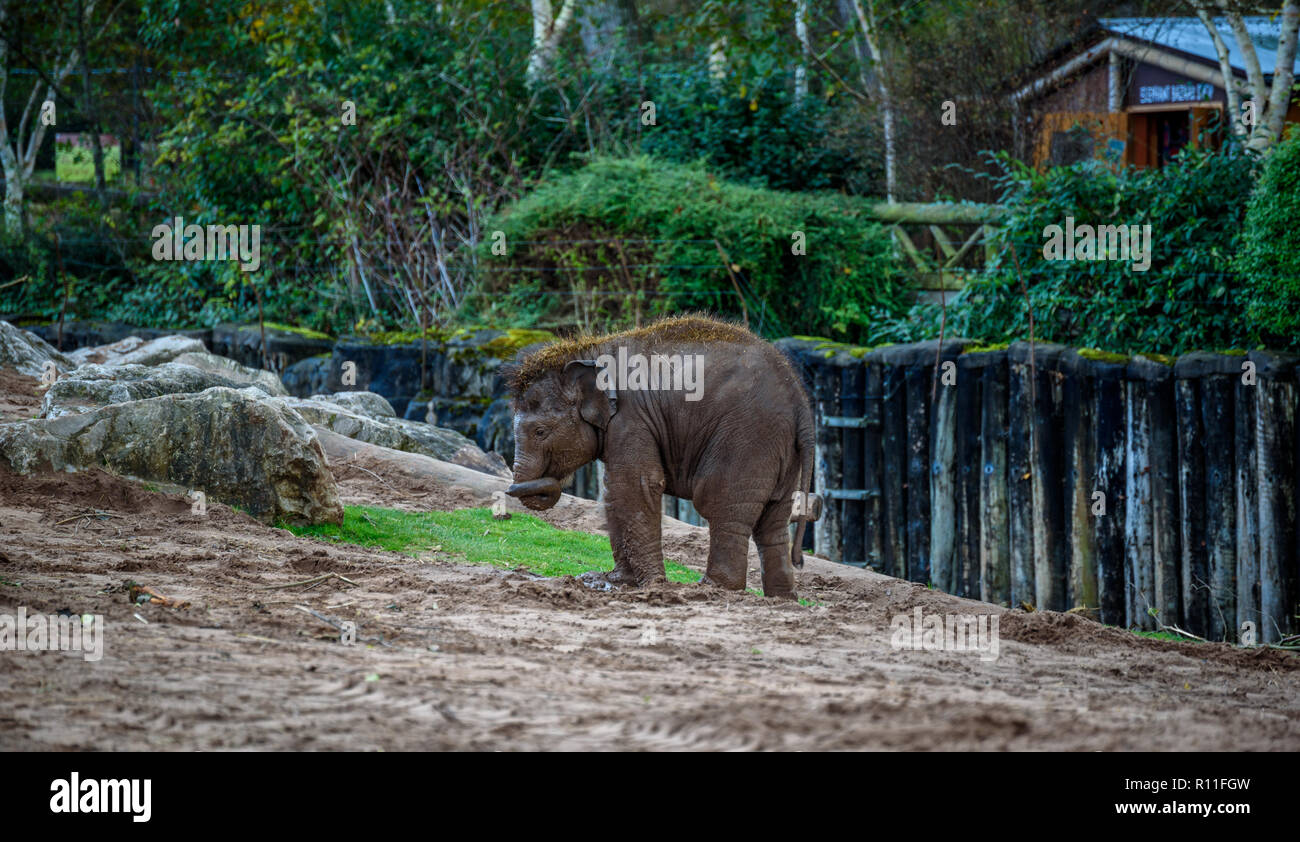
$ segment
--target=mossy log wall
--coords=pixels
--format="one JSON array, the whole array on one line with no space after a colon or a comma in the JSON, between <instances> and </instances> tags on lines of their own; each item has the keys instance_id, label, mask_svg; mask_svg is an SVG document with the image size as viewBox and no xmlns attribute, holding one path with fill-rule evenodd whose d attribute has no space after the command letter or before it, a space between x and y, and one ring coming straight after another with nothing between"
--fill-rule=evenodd
<instances>
[{"instance_id":1,"label":"mossy log wall","mask_svg":"<svg viewBox=\"0 0 1300 842\"><path fill-rule=\"evenodd\" d=\"M818 419L817 489L829 499L815 531L816 553L966 596L1007 605L1081 613L1109 624L1147 630L1174 627L1211 639L1237 642L1249 622L1259 642L1273 642L1296 632L1300 595L1300 548L1297 531L1297 476L1300 470L1300 357L1263 352L1214 354L1195 351L1176 360L1020 342L1005 348L978 348L962 339L863 349L817 339L789 338L776 343L801 367Z\"/></svg>"}]
</instances>

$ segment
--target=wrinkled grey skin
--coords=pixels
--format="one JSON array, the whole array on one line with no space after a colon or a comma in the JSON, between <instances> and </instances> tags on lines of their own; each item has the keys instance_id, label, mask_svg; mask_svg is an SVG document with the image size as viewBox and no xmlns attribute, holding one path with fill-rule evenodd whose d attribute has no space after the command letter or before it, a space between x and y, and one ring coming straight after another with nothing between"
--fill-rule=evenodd
<instances>
[{"instance_id":1,"label":"wrinkled grey skin","mask_svg":"<svg viewBox=\"0 0 1300 842\"><path fill-rule=\"evenodd\" d=\"M796 373L778 350L754 336L744 340L708 344L648 339L642 348L635 339L604 344L538 379L513 399L516 452L511 493L532 509L547 509L559 501L561 485L579 468L597 458L605 462L607 519L616 567L607 577L615 584L647 584L665 579L661 538L662 494L691 500L709 525L710 545L705 582L738 591L746 584L748 542L752 536L759 550L764 595L795 598L794 566L802 566L801 541L804 524L801 520L792 549L788 529L794 491L806 489L812 466L813 424L807 397ZM597 387L594 360L601 353L616 354L620 344L630 353L703 354L703 398L686 402L684 391L627 390L618 392L614 403Z\"/></svg>"}]
</instances>

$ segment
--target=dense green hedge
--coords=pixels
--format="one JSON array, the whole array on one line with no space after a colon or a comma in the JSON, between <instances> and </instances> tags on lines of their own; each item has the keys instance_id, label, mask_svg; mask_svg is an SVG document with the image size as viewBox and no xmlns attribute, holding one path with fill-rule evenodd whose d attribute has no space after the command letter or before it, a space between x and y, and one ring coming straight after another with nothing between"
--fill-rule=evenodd
<instances>
[{"instance_id":1,"label":"dense green hedge","mask_svg":"<svg viewBox=\"0 0 1300 842\"><path fill-rule=\"evenodd\" d=\"M1039 172L1004 158L1003 203L1012 211L997 232L998 256L985 273L973 277L948 308L947 333L998 342L1029 337L1029 317L1022 277L1035 321L1035 337L1041 340L1117 351L1179 353L1194 349L1242 348L1256 344L1256 332L1247 315L1258 300L1258 290L1242 282L1232 265L1241 246L1245 208L1259 162L1253 154L1230 149L1216 154L1186 150L1164 169L1112 169L1097 161ZM1065 226L1069 216L1079 225L1150 225L1153 244L1149 270L1136 272L1127 261L1045 259L1046 226ZM899 330L899 339L935 336L939 320L935 307L915 309L909 330Z\"/></svg>"},{"instance_id":2,"label":"dense green hedge","mask_svg":"<svg viewBox=\"0 0 1300 842\"><path fill-rule=\"evenodd\" d=\"M1288 139L1275 148L1268 160L1248 207L1239 255L1235 265L1249 294L1246 316L1259 331L1261 341L1274 347L1300 345L1300 132L1292 132Z\"/></svg>"},{"instance_id":3,"label":"dense green hedge","mask_svg":"<svg viewBox=\"0 0 1300 842\"><path fill-rule=\"evenodd\" d=\"M743 295L752 327L771 337L792 333L817 333L853 341L869 340L874 324L902 315L910 288L897 271L887 230L867 217L865 200L833 194L788 193L728 183L713 176L702 164L682 165L640 156L632 159L597 159L583 169L551 178L488 222L485 238L495 229L504 232L507 254L493 256L488 238L479 259L482 285L467 307L477 312L495 309L494 319L549 326L565 321L592 328L616 327L634 318L639 291L644 314L699 309L739 316ZM795 231L806 237L806 254L792 254Z\"/></svg>"}]
</instances>

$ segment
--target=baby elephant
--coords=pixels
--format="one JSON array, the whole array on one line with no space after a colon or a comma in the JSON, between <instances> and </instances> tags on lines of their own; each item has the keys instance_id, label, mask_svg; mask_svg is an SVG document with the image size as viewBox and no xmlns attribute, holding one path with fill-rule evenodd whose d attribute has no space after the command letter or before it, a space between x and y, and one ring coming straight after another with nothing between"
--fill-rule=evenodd
<instances>
[{"instance_id":1,"label":"baby elephant","mask_svg":"<svg viewBox=\"0 0 1300 842\"><path fill-rule=\"evenodd\" d=\"M710 548L704 581L737 591L745 586L750 535L759 549L764 595L795 598L794 567L802 567L801 545L808 512L800 516L792 548L788 532L794 493L807 489L812 473L814 434L812 414L799 377L781 352L741 327L706 317L677 317L623 333L558 342L524 355L505 370L514 412L515 453L514 484L507 492L531 509L548 509L559 500L561 487L577 469L597 458L605 462L607 519L616 567L609 575L610 582L645 584L665 579L661 538L661 502L664 493L691 500L709 525Z\"/></svg>"}]
</instances>

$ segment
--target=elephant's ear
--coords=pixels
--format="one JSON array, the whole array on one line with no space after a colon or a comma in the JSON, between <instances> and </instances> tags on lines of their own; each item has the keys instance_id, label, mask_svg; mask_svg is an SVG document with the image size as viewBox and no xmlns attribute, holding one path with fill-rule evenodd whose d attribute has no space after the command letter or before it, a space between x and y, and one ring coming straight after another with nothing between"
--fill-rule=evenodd
<instances>
[{"instance_id":1,"label":"elephant's ear","mask_svg":"<svg viewBox=\"0 0 1300 842\"><path fill-rule=\"evenodd\" d=\"M587 422L601 430L605 430L612 415L611 399L598 388L596 380L597 364L595 360L572 360L566 364L563 371L564 377L577 396L580 415Z\"/></svg>"}]
</instances>

